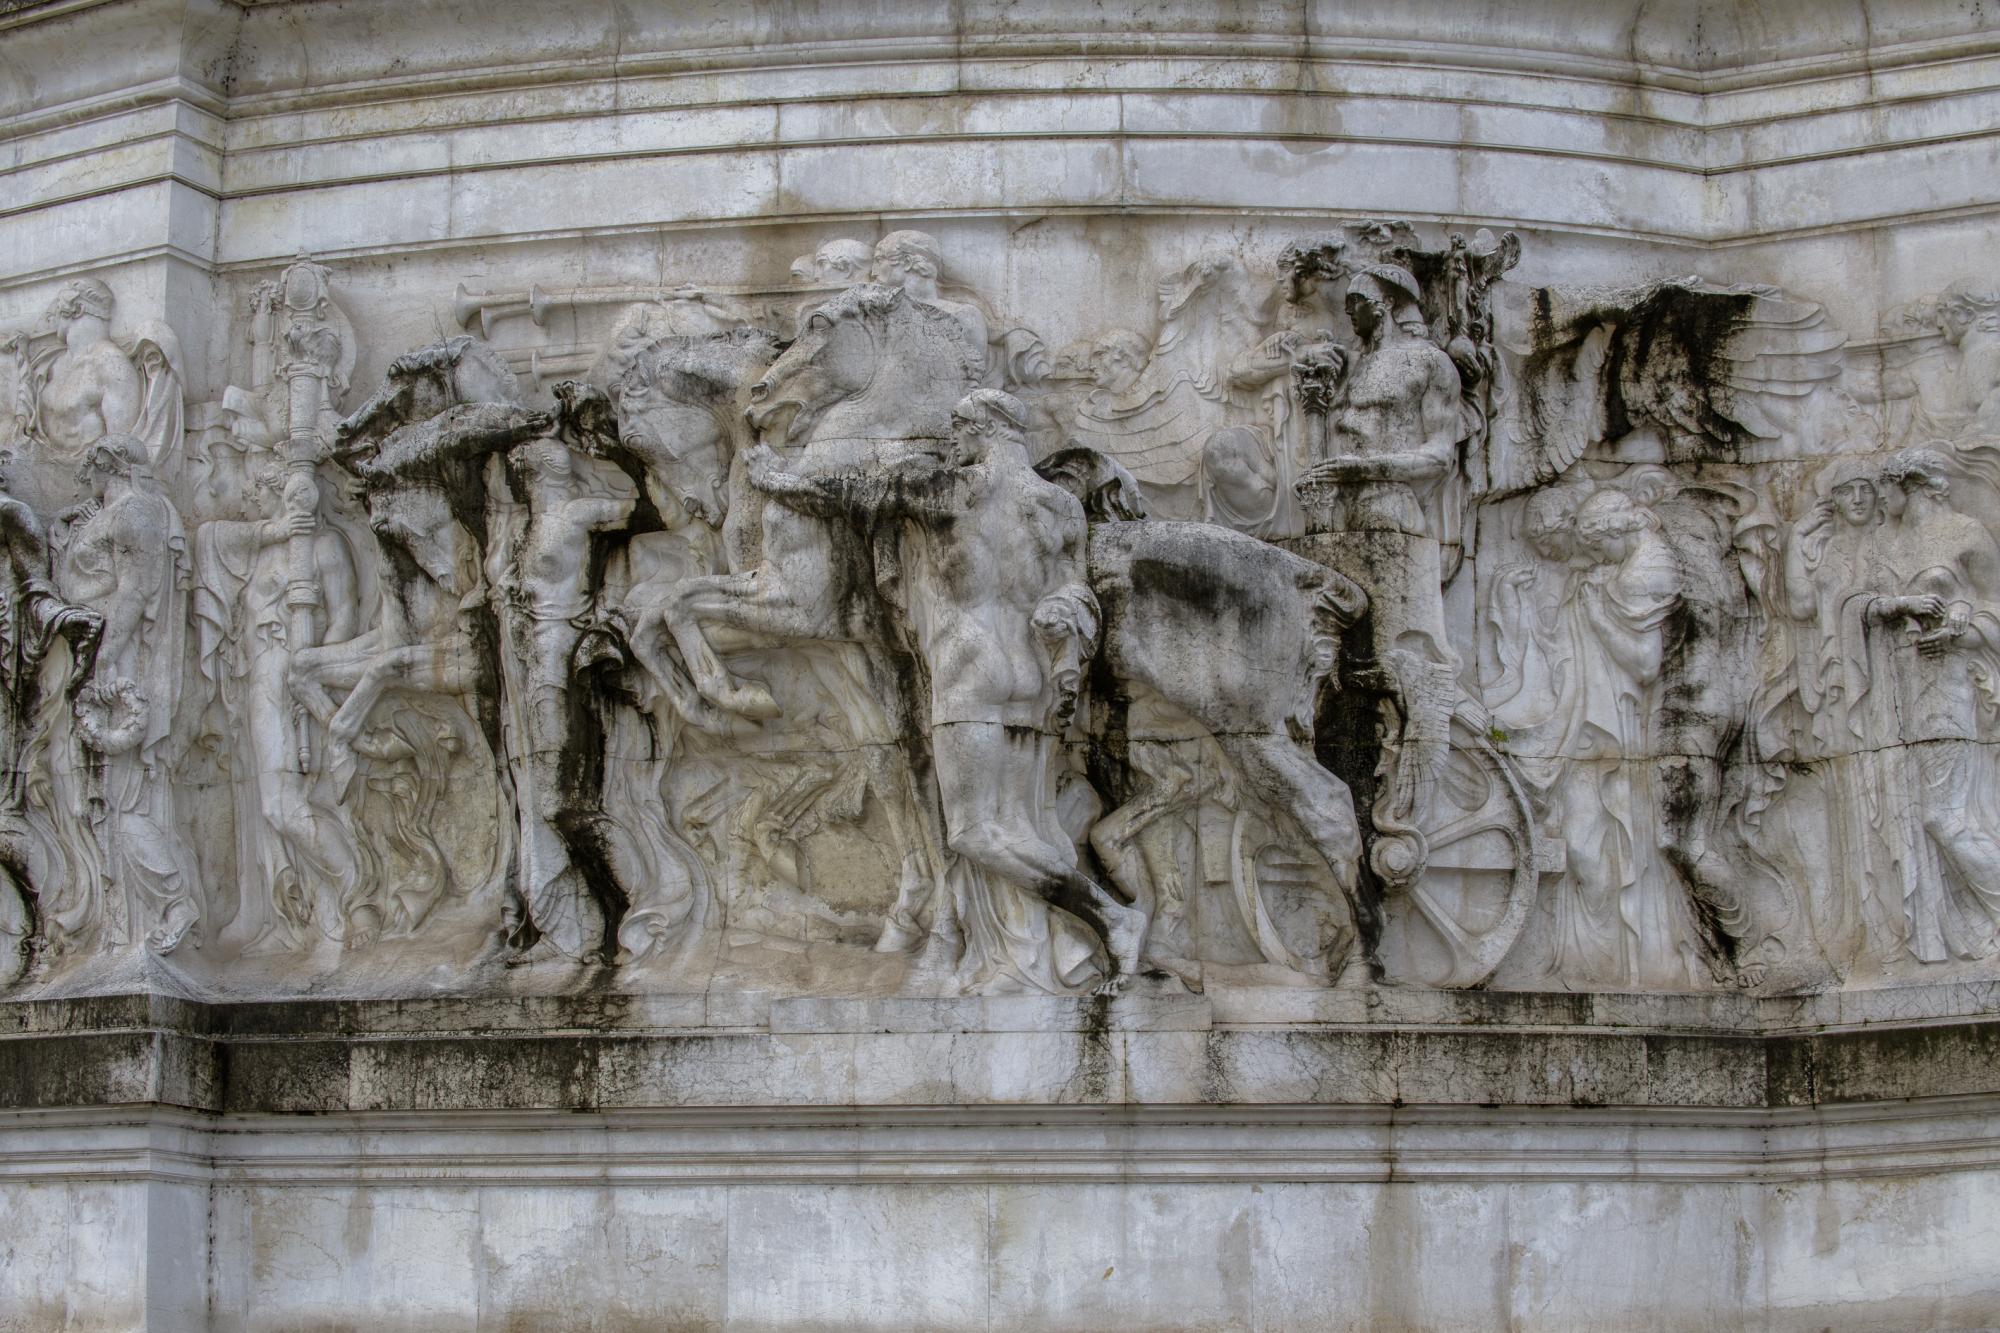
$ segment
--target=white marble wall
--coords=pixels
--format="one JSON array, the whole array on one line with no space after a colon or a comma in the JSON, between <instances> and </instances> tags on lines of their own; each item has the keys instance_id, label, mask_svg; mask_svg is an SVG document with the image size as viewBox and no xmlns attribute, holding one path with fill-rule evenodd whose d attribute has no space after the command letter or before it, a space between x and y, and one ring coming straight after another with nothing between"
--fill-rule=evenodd
<instances>
[{"instance_id":1,"label":"white marble wall","mask_svg":"<svg viewBox=\"0 0 2000 1333\"><path fill-rule=\"evenodd\" d=\"M529 5L118 0L0 6L0 335L28 328L80 276L115 291L114 339L170 331L191 433L224 430L224 392L258 377L245 311L298 254L324 263L343 317L352 411L406 352L471 327L509 359L532 402L594 362L626 305L691 285L797 304L789 267L824 241L920 229L938 240L948 286L1061 348L1115 325L1153 329L1161 278L1220 251L1268 285L1288 244L1378 218L1409 218L1430 242L1487 228L1522 238L1511 289L1634 288L1694 273L1713 284L1767 283L1811 304L1847 343L1838 388L1870 406L1915 352L1983 384L1910 308L1967 279L1992 291L2000 45L1990 14L1945 0L1760 3L1194 3ZM1085 1034L1066 999L993 1032L951 1005L823 1016L817 996L886 992L904 979L812 965L828 938L887 911L897 860L879 815L818 865L835 907L795 940L761 918L700 923L758 966L610 982L499 957L496 901L449 904L438 935L384 955L316 939L311 967L206 939L163 960L128 938L105 967L29 979L41 997L124 990L250 997L636 991L730 1031L690 1077L777 1109L672 1113L674 1062L624 1069L623 1111L508 1111L507 1088L466 1081L484 1104L369 1112L366 1064L324 1117L176 1113L154 1086L128 1110L0 1110L0 1329L670 1327L1974 1327L2000 1324L1991 1090L1977 1075L1907 1102L1796 1110L1514 1106L1577 1095L1569 1034L1526 1048L1490 1111L1438 1110L1459 1083L1449 1041L1409 1044L1395 1073L1297 1049L1295 1025L1477 1026L1442 992L1280 984L1164 1000L1147 1033ZM1742 1021L1744 1034L1840 1022L1857 986L1879 986L1913 1023L1979 1023L1990 999L1932 1012L1930 980L1991 978L1992 952L1801 979L1732 964L1676 983L1503 965L1499 986L1828 992ZM237 794L195 763L193 712L143 777L171 795L218 933L240 910ZM1812 419L1740 469L1704 466L1775 501L1783 546L1844 446ZM1690 1081L1666 1055L1630 1057L1609 1100L1709 1105L1742 1091L1709 1068ZM1770 820L1801 894L1831 885L1826 826L1781 805ZM1071 1101L1084 1049L1119 1057L1093 1096L1161 1107L1014 1115L994 1106ZM1250 1116L1172 1110L1224 1080L1247 1102L1398 1103ZM456 833L485 830L493 766L443 783ZM1467 568L1531 567L1508 502ZM1674 997L1608 1001L1588 1020L1680 1029ZM1201 1065L1209 1019L1258 1025L1224 1070ZM190 485L172 492L187 530L241 516ZM1465 579L1446 610L1472 648L1487 582ZM1900 417L1860 447L1924 443ZM477 293L520 294L481 326ZM1794 774L1793 800L1820 798L1819 777ZM940 1119L878 1108L959 1103ZM469 833L446 859L480 859Z\"/></svg>"},{"instance_id":2,"label":"white marble wall","mask_svg":"<svg viewBox=\"0 0 2000 1333\"><path fill-rule=\"evenodd\" d=\"M5 1132L37 1156L0 1184L13 1227L0 1286L0 1329L273 1329L358 1325L393 1330L710 1328L1229 1329L1984 1327L2000 1315L1990 1271L2000 1184L1992 1167L1992 1107L1980 1098L1939 1114L1887 1108L1866 1114L1545 1112L1270 1113L1251 1120L1194 1112L800 1118L575 1117L239 1120L224 1133L182 1115L12 1117Z\"/></svg>"}]
</instances>

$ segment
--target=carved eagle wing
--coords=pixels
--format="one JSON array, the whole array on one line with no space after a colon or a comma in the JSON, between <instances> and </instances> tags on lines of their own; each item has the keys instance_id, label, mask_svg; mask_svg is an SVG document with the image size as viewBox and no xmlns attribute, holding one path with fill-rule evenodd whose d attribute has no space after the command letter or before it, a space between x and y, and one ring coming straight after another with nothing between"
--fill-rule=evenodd
<instances>
[{"instance_id":1,"label":"carved eagle wing","mask_svg":"<svg viewBox=\"0 0 2000 1333\"><path fill-rule=\"evenodd\" d=\"M1529 292L1515 327L1503 331L1506 369L1500 436L1510 458L1498 468L1515 486L1543 482L1559 475L1588 451L1643 433L1657 433L1669 462L1731 457L1749 443L1783 435L1790 405L1840 375L1845 334L1829 322L1823 307L1767 286L1725 286L1690 277L1631 289L1574 291L1544 288Z\"/></svg>"}]
</instances>

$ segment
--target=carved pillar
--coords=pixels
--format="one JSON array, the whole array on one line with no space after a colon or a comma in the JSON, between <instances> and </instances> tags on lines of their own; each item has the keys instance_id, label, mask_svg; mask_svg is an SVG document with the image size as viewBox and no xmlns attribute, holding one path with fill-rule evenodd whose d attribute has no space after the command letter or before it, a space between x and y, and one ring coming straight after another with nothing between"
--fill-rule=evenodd
<instances>
[{"instance_id":1,"label":"carved pillar","mask_svg":"<svg viewBox=\"0 0 2000 1333\"><path fill-rule=\"evenodd\" d=\"M317 513L318 495L316 468L321 453L320 420L329 403L331 382L341 349L340 332L329 320L328 270L302 256L282 273L277 294L283 317L278 375L286 385L287 420L285 440L286 482L283 490L286 520ZM313 645L314 617L322 602L317 575L316 528L293 533L288 539L287 642L293 651ZM296 749L301 772L311 772L309 731L298 724Z\"/></svg>"}]
</instances>

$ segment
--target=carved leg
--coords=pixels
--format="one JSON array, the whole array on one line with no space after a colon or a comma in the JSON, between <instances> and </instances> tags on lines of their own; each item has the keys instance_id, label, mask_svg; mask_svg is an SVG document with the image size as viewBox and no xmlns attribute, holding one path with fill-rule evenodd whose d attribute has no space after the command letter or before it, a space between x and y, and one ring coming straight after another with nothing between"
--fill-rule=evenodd
<instances>
[{"instance_id":1,"label":"carved leg","mask_svg":"<svg viewBox=\"0 0 2000 1333\"><path fill-rule=\"evenodd\" d=\"M1149 786L1140 796L1113 811L1090 828L1089 840L1114 886L1130 900L1132 909L1141 913L1149 927L1157 911L1157 896L1153 879L1137 841L1138 835L1170 809L1158 788Z\"/></svg>"},{"instance_id":2,"label":"carved leg","mask_svg":"<svg viewBox=\"0 0 2000 1333\"><path fill-rule=\"evenodd\" d=\"M1108 947L1118 967L1114 980L1136 974L1150 916L1118 898L1077 867L1074 845L1053 840L1041 830L1045 812L1035 809L1036 796L1044 789L1048 736L1027 745L999 724L949 723L933 729L933 747L949 849L1004 881L1046 895L1063 888L1095 906L1103 915Z\"/></svg>"},{"instance_id":3,"label":"carved leg","mask_svg":"<svg viewBox=\"0 0 2000 1333\"><path fill-rule=\"evenodd\" d=\"M465 645L456 637L445 642L392 647L372 660L354 682L352 690L327 724L330 737L337 743L351 748L364 729L382 695L393 685L408 685L438 694L462 694L470 684L470 674L464 659Z\"/></svg>"},{"instance_id":4,"label":"carved leg","mask_svg":"<svg viewBox=\"0 0 2000 1333\"><path fill-rule=\"evenodd\" d=\"M760 570L745 574L709 576L688 580L669 595L662 617L701 695L723 709L748 717L768 720L780 712L767 687L740 679L728 671L706 635L709 625L717 624L752 633L772 633L782 628L782 613L791 608L777 600ZM773 634L777 637L808 637Z\"/></svg>"},{"instance_id":5,"label":"carved leg","mask_svg":"<svg viewBox=\"0 0 2000 1333\"><path fill-rule=\"evenodd\" d=\"M39 897L31 886L25 870L10 856L0 856L0 951L0 986L8 985L29 975L34 969L44 943Z\"/></svg>"},{"instance_id":6,"label":"carved leg","mask_svg":"<svg viewBox=\"0 0 2000 1333\"><path fill-rule=\"evenodd\" d=\"M380 632L375 630L342 644L303 649L291 654L288 681L289 691L324 725L338 710L328 688L351 689L379 650Z\"/></svg>"},{"instance_id":7,"label":"carved leg","mask_svg":"<svg viewBox=\"0 0 2000 1333\"><path fill-rule=\"evenodd\" d=\"M2000 840L1972 819L1968 800L1974 784L1972 741L1938 741L1917 746L1923 826L1945 858L1989 913L2000 919Z\"/></svg>"},{"instance_id":8,"label":"carved leg","mask_svg":"<svg viewBox=\"0 0 2000 1333\"><path fill-rule=\"evenodd\" d=\"M894 844L904 850L897 896L875 946L877 953L906 952L926 939L925 910L929 908L929 935L955 943L959 934L952 893L940 891L940 871L944 861L945 838L933 786L919 783L918 774L900 751L888 751L877 762L878 792Z\"/></svg>"},{"instance_id":9,"label":"carved leg","mask_svg":"<svg viewBox=\"0 0 2000 1333\"><path fill-rule=\"evenodd\" d=\"M1245 782L1275 809L1284 812L1297 824L1327 864L1346 899L1355 933L1327 951L1328 965L1343 985L1364 981L1365 954L1356 944L1375 939L1379 932L1372 905L1362 899L1358 890L1362 842L1352 796L1345 783L1325 768L1301 745L1280 735L1218 734L1217 741L1239 770Z\"/></svg>"},{"instance_id":10,"label":"carved leg","mask_svg":"<svg viewBox=\"0 0 2000 1333\"><path fill-rule=\"evenodd\" d=\"M278 770L259 779L264 816L278 833L283 849L302 876L321 889L310 905L312 913L325 933L347 939L348 913L360 890L361 871L358 856L346 832L330 813L311 804L307 782L295 774ZM251 942L251 947L277 929L275 918Z\"/></svg>"}]
</instances>

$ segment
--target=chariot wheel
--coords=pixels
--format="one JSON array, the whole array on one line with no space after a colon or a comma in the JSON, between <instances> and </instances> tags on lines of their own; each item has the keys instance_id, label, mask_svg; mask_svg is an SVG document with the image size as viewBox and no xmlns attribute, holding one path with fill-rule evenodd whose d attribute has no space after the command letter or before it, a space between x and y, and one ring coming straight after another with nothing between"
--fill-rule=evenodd
<instances>
[{"instance_id":1,"label":"chariot wheel","mask_svg":"<svg viewBox=\"0 0 2000 1333\"><path fill-rule=\"evenodd\" d=\"M1419 830L1427 854L1421 871L1404 884L1388 889L1383 904L1378 956L1389 983L1472 989L1484 985L1516 943L1533 908L1542 875L1560 868L1560 845L1540 831L1529 798L1512 764L1489 740L1490 721L1478 703L1461 698L1451 714L1448 750ZM1387 838L1376 840L1371 856L1389 851Z\"/></svg>"}]
</instances>

